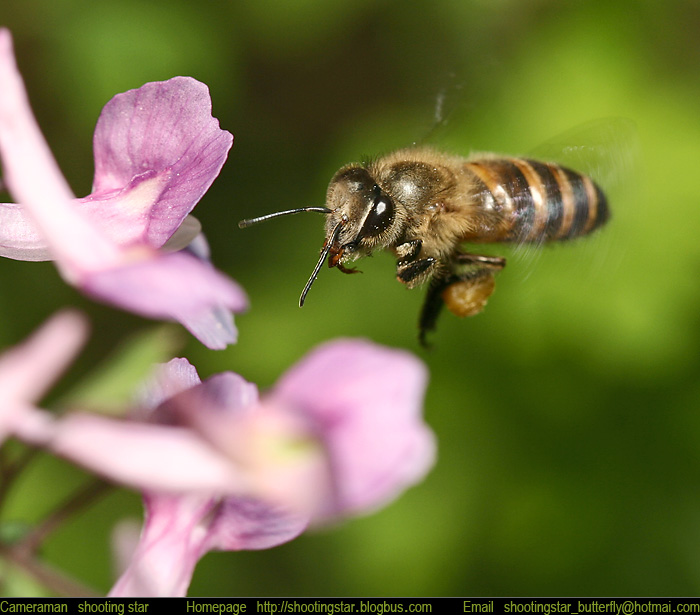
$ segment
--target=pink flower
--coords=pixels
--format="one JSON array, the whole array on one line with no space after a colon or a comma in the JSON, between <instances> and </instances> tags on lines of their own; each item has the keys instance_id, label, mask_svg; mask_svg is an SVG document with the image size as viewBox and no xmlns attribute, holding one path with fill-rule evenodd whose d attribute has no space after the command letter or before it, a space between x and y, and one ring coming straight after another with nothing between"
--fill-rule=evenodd
<instances>
[{"instance_id":1,"label":"pink flower","mask_svg":"<svg viewBox=\"0 0 700 615\"><path fill-rule=\"evenodd\" d=\"M215 179L225 161L234 138L211 115L211 102L206 86L188 77L177 77L165 82L151 83L114 97L103 109L94 134L95 172L92 194L76 200L58 168L32 114L13 55L10 32L0 28L0 148L7 187L20 204L0 204L0 255L22 260L54 259L62 277L91 297L150 318L178 320L210 348L222 348L237 339L231 312L243 311L248 303L243 292L232 280L215 270L207 261L186 252L167 251L185 247L198 233L197 223L187 216Z\"/></svg>"},{"instance_id":2,"label":"pink flower","mask_svg":"<svg viewBox=\"0 0 700 615\"><path fill-rule=\"evenodd\" d=\"M250 498L230 496L224 498L196 493L174 495L159 491L144 494L146 518L142 535L130 564L112 591L116 595L185 595L197 561L210 550L266 549L293 539L307 527L308 517ZM0 443L10 434L35 444L45 443L55 436L61 437L63 423L33 405L67 365L84 341L86 332L85 320L76 313L66 312L53 317L25 342L5 352L0 358ZM191 375L199 382L196 373L186 361L173 361L168 385L170 394L176 386L190 386L194 383L178 378L178 367L183 364L183 376ZM109 428L110 421L96 417L103 428ZM253 393L254 387L246 383L243 388ZM194 457L185 449L185 455L191 462ZM151 457L150 463L160 463L159 459ZM208 470L205 463L196 469ZM111 454L119 456L122 452L112 450ZM111 421L113 427L120 424L116 421ZM138 447L138 438L131 445Z\"/></svg>"},{"instance_id":3,"label":"pink flower","mask_svg":"<svg viewBox=\"0 0 700 615\"><path fill-rule=\"evenodd\" d=\"M128 568L111 591L112 596L155 595L185 595L197 561L207 550L266 548L294 538L309 523L320 523L369 512L389 502L425 475L434 458L434 439L420 417L426 375L423 366L410 355L353 339L325 344L288 371L271 393L259 401L255 387L233 373L220 374L200 384L192 367L182 358L162 367L156 383L149 392L150 419L169 425L188 425L241 471L236 489L247 483L251 495L225 497L188 493L178 495L146 492L146 519L139 544Z\"/></svg>"},{"instance_id":4,"label":"pink flower","mask_svg":"<svg viewBox=\"0 0 700 615\"><path fill-rule=\"evenodd\" d=\"M125 572L112 590L113 595L184 595L197 562L209 549L264 549L296 537L308 524L325 523L369 512L389 503L426 474L435 459L434 436L420 417L426 378L426 368L412 355L359 340L339 340L319 347L285 374L271 392L259 399L256 387L234 373L221 373L201 383L192 365L180 358L160 367L132 421L77 413L55 418L39 410L27 407L13 423L14 435L79 464L107 478L143 490L147 517L138 546Z\"/></svg>"}]
</instances>

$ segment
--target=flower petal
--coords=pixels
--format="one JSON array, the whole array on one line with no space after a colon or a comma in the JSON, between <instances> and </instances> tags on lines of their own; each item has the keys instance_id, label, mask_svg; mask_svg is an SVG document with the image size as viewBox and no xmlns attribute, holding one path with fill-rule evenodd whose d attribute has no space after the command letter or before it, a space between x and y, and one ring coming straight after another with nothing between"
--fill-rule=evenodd
<instances>
[{"instance_id":1,"label":"flower petal","mask_svg":"<svg viewBox=\"0 0 700 615\"><path fill-rule=\"evenodd\" d=\"M0 203L0 256L17 260L30 261L43 261L50 260L51 256L46 242L36 229L34 222L22 206L12 203Z\"/></svg>"},{"instance_id":2,"label":"flower petal","mask_svg":"<svg viewBox=\"0 0 700 615\"><path fill-rule=\"evenodd\" d=\"M157 365L147 382L141 389L138 401L145 406L149 414L168 399L201 383L195 367L191 365L187 359L181 358L175 358L164 364Z\"/></svg>"},{"instance_id":3,"label":"flower petal","mask_svg":"<svg viewBox=\"0 0 700 615\"><path fill-rule=\"evenodd\" d=\"M162 247L163 241L151 245L148 241L148 232L154 207L163 195L172 179L171 170L165 170L158 173L153 170L147 170L134 177L118 190L92 194L74 201L77 209L108 237L118 245L125 247L140 243L155 248ZM171 234L176 231L181 220L173 216Z\"/></svg>"},{"instance_id":4,"label":"flower petal","mask_svg":"<svg viewBox=\"0 0 700 615\"><path fill-rule=\"evenodd\" d=\"M167 173L170 179L149 213L145 237L150 246L159 247L169 238L208 189L221 170L233 141L233 135L219 128L219 123L211 114L212 106L207 86L189 77L176 77L167 81L148 83L140 88L116 95L104 108L97 123L94 138L95 172L93 192L98 194L122 189L147 170L160 174Z\"/></svg>"},{"instance_id":5,"label":"flower petal","mask_svg":"<svg viewBox=\"0 0 700 615\"><path fill-rule=\"evenodd\" d=\"M236 341L236 331L228 311L242 312L247 306L246 296L237 284L205 262L183 252L169 254L159 253L157 257L138 260L123 266L87 273L78 283L85 293L98 300L150 318L175 320L181 323L210 348L220 349Z\"/></svg>"},{"instance_id":6,"label":"flower petal","mask_svg":"<svg viewBox=\"0 0 700 615\"><path fill-rule=\"evenodd\" d=\"M308 527L308 517L296 514L251 498L237 497L228 497L221 502L210 522L207 544L209 550L258 550L271 548L294 539Z\"/></svg>"},{"instance_id":7,"label":"flower petal","mask_svg":"<svg viewBox=\"0 0 700 615\"><path fill-rule=\"evenodd\" d=\"M139 542L130 564L110 592L109 596L186 596L194 569L199 559L209 550L247 550L271 548L297 537L307 527L306 519L286 513L251 499L233 497L220 501L212 497L187 495L173 496L158 494L144 494L145 522Z\"/></svg>"},{"instance_id":8,"label":"flower petal","mask_svg":"<svg viewBox=\"0 0 700 615\"><path fill-rule=\"evenodd\" d=\"M22 422L30 411L26 405L39 399L67 366L84 342L87 334L87 324L81 316L74 312L63 312L54 316L23 343L8 350L0 358L0 442L10 432L15 432L18 423Z\"/></svg>"},{"instance_id":9,"label":"flower petal","mask_svg":"<svg viewBox=\"0 0 700 615\"><path fill-rule=\"evenodd\" d=\"M177 427L147 424L134 421L122 421L106 417L81 413L70 414L55 420L47 413L36 410L32 413L25 412L21 422L15 425L14 433L22 440L46 448L56 454L115 482L138 489L151 491L204 494L221 493L252 493L248 475L189 429Z\"/></svg>"},{"instance_id":10,"label":"flower petal","mask_svg":"<svg viewBox=\"0 0 700 615\"><path fill-rule=\"evenodd\" d=\"M207 537L206 528L200 526L202 521L215 505L215 498L203 496L186 496L144 495L145 513L145 522L138 545L129 565L109 593L113 597L142 596L161 597L186 595L196 564L205 552L204 543Z\"/></svg>"},{"instance_id":11,"label":"flower petal","mask_svg":"<svg viewBox=\"0 0 700 615\"><path fill-rule=\"evenodd\" d=\"M435 437L421 418L422 404L427 378L425 366L410 353L382 347L363 340L340 340L323 345L307 356L284 375L274 389L269 399L273 403L289 407L315 421L330 458L329 466L334 473L335 492L327 496L325 509L318 512L319 519L368 511L388 502L424 476L433 464L435 455Z\"/></svg>"},{"instance_id":12,"label":"flower petal","mask_svg":"<svg viewBox=\"0 0 700 615\"><path fill-rule=\"evenodd\" d=\"M191 389L188 393L187 400L195 403L195 407L202 405L202 414L219 414L219 420L223 412L228 417L236 418L243 412L252 411L258 401L258 391L256 386L234 372L224 372L211 376L196 388Z\"/></svg>"},{"instance_id":13,"label":"flower petal","mask_svg":"<svg viewBox=\"0 0 700 615\"><path fill-rule=\"evenodd\" d=\"M152 422L160 422L172 425L194 426L197 433L209 441L217 442L221 439L226 440L228 436L226 432L230 429L236 430L238 418L254 408L258 400L257 387L232 371L217 374L201 382L194 367L185 359L174 359L166 364L158 366L141 396L147 411L146 417Z\"/></svg>"}]
</instances>

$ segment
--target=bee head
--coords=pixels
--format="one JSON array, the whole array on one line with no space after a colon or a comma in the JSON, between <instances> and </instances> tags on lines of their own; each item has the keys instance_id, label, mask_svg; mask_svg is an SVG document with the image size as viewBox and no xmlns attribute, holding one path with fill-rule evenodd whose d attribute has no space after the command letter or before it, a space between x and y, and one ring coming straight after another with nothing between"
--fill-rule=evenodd
<instances>
[{"instance_id":1,"label":"bee head","mask_svg":"<svg viewBox=\"0 0 700 615\"><path fill-rule=\"evenodd\" d=\"M387 193L383 191L364 166L350 165L339 170L331 181L328 189L326 205L331 212L326 221L326 242L330 242L328 267L342 267L343 263L368 255L374 248L391 244L396 211L394 201Z\"/></svg>"},{"instance_id":2,"label":"bee head","mask_svg":"<svg viewBox=\"0 0 700 615\"><path fill-rule=\"evenodd\" d=\"M345 273L353 273L357 270L345 268L343 264L371 253L375 247L388 245L395 235L394 224L396 212L393 200L379 187L365 168L357 165L349 165L337 172L330 183L327 194L326 207L307 207L278 212L239 222L239 227L244 228L276 217L308 211L326 214L326 238L318 261L301 295L299 305L303 306L306 296L317 276L323 263L328 259L328 266L332 268L336 267Z\"/></svg>"}]
</instances>

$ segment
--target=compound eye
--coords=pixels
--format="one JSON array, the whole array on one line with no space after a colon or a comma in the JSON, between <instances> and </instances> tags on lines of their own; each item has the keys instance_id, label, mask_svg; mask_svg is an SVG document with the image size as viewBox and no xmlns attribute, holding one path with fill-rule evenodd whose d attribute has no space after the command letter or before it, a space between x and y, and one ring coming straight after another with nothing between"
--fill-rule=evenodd
<instances>
[{"instance_id":1,"label":"compound eye","mask_svg":"<svg viewBox=\"0 0 700 615\"><path fill-rule=\"evenodd\" d=\"M372 206L364 222L359 236L361 237L378 235L387 229L392 223L394 216L394 205L390 198L375 185L374 192L375 194Z\"/></svg>"}]
</instances>

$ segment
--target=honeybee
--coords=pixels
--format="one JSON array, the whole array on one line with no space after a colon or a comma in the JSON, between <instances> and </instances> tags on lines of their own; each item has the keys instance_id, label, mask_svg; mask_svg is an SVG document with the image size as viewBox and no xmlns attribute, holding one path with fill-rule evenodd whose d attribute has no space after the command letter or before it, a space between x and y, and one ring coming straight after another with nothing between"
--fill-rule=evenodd
<instances>
[{"instance_id":1,"label":"honeybee","mask_svg":"<svg viewBox=\"0 0 700 615\"><path fill-rule=\"evenodd\" d=\"M590 233L610 219L607 200L599 186L587 176L554 163L488 154L464 158L446 154L424 146L415 146L397 151L364 164L349 164L339 170L329 183L325 207L307 207L278 212L239 222L241 228L280 216L303 212L317 212L326 215L325 239L319 259L299 298L301 307L324 262L346 274L356 272L346 264L380 249L392 250L397 259L396 277L409 289L429 282L419 321L419 340L425 347L427 333L433 330L443 305L460 317L480 313L494 289L495 274L506 266L505 258L463 251L462 243L536 243L567 240Z\"/></svg>"}]
</instances>

